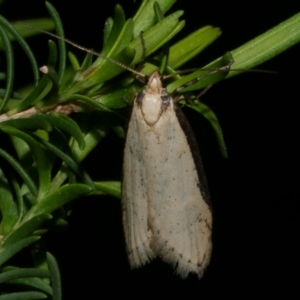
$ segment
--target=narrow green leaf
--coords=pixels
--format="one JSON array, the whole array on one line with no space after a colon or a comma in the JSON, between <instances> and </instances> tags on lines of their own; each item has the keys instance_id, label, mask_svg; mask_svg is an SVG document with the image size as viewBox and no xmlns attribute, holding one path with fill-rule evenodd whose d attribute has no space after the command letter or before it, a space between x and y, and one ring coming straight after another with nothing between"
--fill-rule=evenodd
<instances>
[{"instance_id":1,"label":"narrow green leaf","mask_svg":"<svg viewBox=\"0 0 300 300\"><path fill-rule=\"evenodd\" d=\"M62 102L71 95L89 88L97 84L99 84L108 80L125 71L123 67L119 66L114 63L110 62L110 64L106 63L106 61L103 61L103 65L101 64L101 68L95 68L92 66L87 70L83 73L77 75L75 79L75 84L68 90L63 94L59 95ZM115 56L113 57L114 61L118 61L120 64L128 66L130 65L135 55L135 49L127 47L121 51Z\"/></svg>"},{"instance_id":2,"label":"narrow green leaf","mask_svg":"<svg viewBox=\"0 0 300 300\"><path fill-rule=\"evenodd\" d=\"M11 293L6 295L2 295L0 296L0 300L31 300L42 299L46 299L47 297L44 293L40 292L31 291L29 292L21 292Z\"/></svg>"},{"instance_id":3,"label":"narrow green leaf","mask_svg":"<svg viewBox=\"0 0 300 300\"><path fill-rule=\"evenodd\" d=\"M70 99L74 100L78 100L88 105L88 108L86 109L91 109L91 107L92 107L99 110L106 111L110 111L110 109L108 109L112 107L107 107L104 105L99 101L99 102L87 96L85 96L78 94L75 94L68 96L69 97L65 99L67 100ZM83 108L82 105L81 108Z\"/></svg>"},{"instance_id":4,"label":"narrow green leaf","mask_svg":"<svg viewBox=\"0 0 300 300\"><path fill-rule=\"evenodd\" d=\"M67 184L50 193L49 193L28 212L26 219L31 219L32 217L42 213L50 213L66 204L71 201L92 191L92 189L90 186L82 184Z\"/></svg>"},{"instance_id":5,"label":"narrow green leaf","mask_svg":"<svg viewBox=\"0 0 300 300\"><path fill-rule=\"evenodd\" d=\"M36 83L38 82L39 74L37 63L35 59L34 55L28 45L25 41L16 30L10 23L10 22L0 15L0 25L4 27L16 40L20 44L24 51L27 55L29 59L32 66L34 78L34 80Z\"/></svg>"},{"instance_id":6,"label":"narrow green leaf","mask_svg":"<svg viewBox=\"0 0 300 300\"><path fill-rule=\"evenodd\" d=\"M125 139L125 132L123 127L119 125L120 126L115 126L114 125L113 130L117 135L117 136L121 138L121 139Z\"/></svg>"},{"instance_id":7,"label":"narrow green leaf","mask_svg":"<svg viewBox=\"0 0 300 300\"><path fill-rule=\"evenodd\" d=\"M22 222L15 231L14 231L6 238L4 238L3 243L3 247L7 247L15 243L20 240L25 238L31 235L34 231L38 230L43 223L51 219L53 217L49 214L41 214L34 217L26 222Z\"/></svg>"},{"instance_id":8,"label":"narrow green leaf","mask_svg":"<svg viewBox=\"0 0 300 300\"><path fill-rule=\"evenodd\" d=\"M1 246L0 249L0 266L2 265L17 253L23 249L36 241L40 239L40 236L30 236L32 237L28 237L14 244L9 246L10 247L5 248Z\"/></svg>"},{"instance_id":9,"label":"narrow green leaf","mask_svg":"<svg viewBox=\"0 0 300 300\"><path fill-rule=\"evenodd\" d=\"M145 44L147 55L151 54L159 48L165 43L173 37L177 32L181 30L184 25L184 21L179 21L179 17L183 15L183 11L178 11L166 17L148 30L144 32L143 37ZM131 65L134 65L140 61L142 57L143 49L140 36L136 37L129 45L130 48L135 49L136 53L134 60Z\"/></svg>"},{"instance_id":10,"label":"narrow green leaf","mask_svg":"<svg viewBox=\"0 0 300 300\"><path fill-rule=\"evenodd\" d=\"M115 87L114 91L109 92L99 96L95 98L95 102L96 101L101 105L110 109L117 109L122 108L127 106L126 101L124 101L124 99L129 100L134 99L136 95L137 90L136 86L130 85L132 86L117 89L117 87Z\"/></svg>"},{"instance_id":11,"label":"narrow green leaf","mask_svg":"<svg viewBox=\"0 0 300 300\"><path fill-rule=\"evenodd\" d=\"M38 84L26 98L22 101L21 101L19 105L9 111L10 112L5 113L9 116L13 115L24 110L35 103L39 101L41 97L40 96L42 95L50 81L48 77L47 76L43 76L43 77L38 83Z\"/></svg>"},{"instance_id":12,"label":"narrow green leaf","mask_svg":"<svg viewBox=\"0 0 300 300\"><path fill-rule=\"evenodd\" d=\"M159 5L163 14L165 14L176 1L177 0L144 0L138 11L135 15L133 19L134 21L134 38L136 38L141 34L139 33L144 32L151 27L158 21L155 14L154 8L154 4L156 1Z\"/></svg>"},{"instance_id":13,"label":"narrow green leaf","mask_svg":"<svg viewBox=\"0 0 300 300\"><path fill-rule=\"evenodd\" d=\"M170 48L170 53L168 63L171 68L175 69L179 67L197 55L204 49L213 42L220 36L221 32L219 28L214 28L210 26L206 26L199 29L177 43Z\"/></svg>"},{"instance_id":14,"label":"narrow green leaf","mask_svg":"<svg viewBox=\"0 0 300 300\"><path fill-rule=\"evenodd\" d=\"M10 281L9 284L11 285L22 286L24 289L29 290L38 290L45 293L50 296L52 296L52 290L51 286L44 281L46 279L34 278L21 278L19 279L15 279Z\"/></svg>"},{"instance_id":15,"label":"narrow green leaf","mask_svg":"<svg viewBox=\"0 0 300 300\"><path fill-rule=\"evenodd\" d=\"M104 49L102 53L105 57L112 58L117 61L123 64L128 65L130 64L134 55L132 50L126 50L126 46L127 47L132 38L133 30L133 22L129 19L122 28L117 37L115 37L114 44L108 49ZM109 73L117 74L124 70L124 69L99 56L92 66L82 73L83 74L76 79L79 81L83 80L87 82L88 86L91 86L95 84L105 81L101 78L104 76L109 78L114 77ZM125 49L125 53L120 52ZM121 59L118 57L121 56Z\"/></svg>"},{"instance_id":16,"label":"narrow green leaf","mask_svg":"<svg viewBox=\"0 0 300 300\"><path fill-rule=\"evenodd\" d=\"M124 12L122 8L118 3L115 7L115 13L111 29L108 37L102 51L103 55L108 56L111 51L112 48L115 47L115 44L126 22Z\"/></svg>"},{"instance_id":17,"label":"narrow green leaf","mask_svg":"<svg viewBox=\"0 0 300 300\"><path fill-rule=\"evenodd\" d=\"M104 48L106 44L111 33L111 31L113 27L114 22L112 18L110 17L106 20L105 24L103 38L103 42Z\"/></svg>"},{"instance_id":18,"label":"narrow green leaf","mask_svg":"<svg viewBox=\"0 0 300 300\"><path fill-rule=\"evenodd\" d=\"M216 61L210 65L209 70L205 67L202 71L200 68L200 70L186 76L182 76L182 78L173 82L167 86L168 93L172 93L179 88L181 92L185 92L198 90L206 87L224 79L228 74L231 65L233 61L231 53L227 52L221 59ZM225 70L224 67L228 67Z\"/></svg>"},{"instance_id":19,"label":"narrow green leaf","mask_svg":"<svg viewBox=\"0 0 300 300\"><path fill-rule=\"evenodd\" d=\"M4 122L3 123L3 124L8 125L12 127L22 129L35 130L42 129L49 132L49 130L50 132L53 128L48 121L44 119L39 117L39 115L34 115L28 118L10 119Z\"/></svg>"},{"instance_id":20,"label":"narrow green leaf","mask_svg":"<svg viewBox=\"0 0 300 300\"><path fill-rule=\"evenodd\" d=\"M224 158L228 157L225 143L221 127L217 118L213 111L205 104L199 101L198 101L191 105L187 104L187 106L195 110L203 115L209 122L213 128L218 142L221 153Z\"/></svg>"},{"instance_id":21,"label":"narrow green leaf","mask_svg":"<svg viewBox=\"0 0 300 300\"><path fill-rule=\"evenodd\" d=\"M54 113L50 114L40 114L35 116L35 118L47 121L49 123L54 127L58 128L66 132L75 138L80 148L80 149L84 149L85 145L85 142L83 136L79 127L75 121L74 121L69 117L62 114Z\"/></svg>"},{"instance_id":22,"label":"narrow green leaf","mask_svg":"<svg viewBox=\"0 0 300 300\"><path fill-rule=\"evenodd\" d=\"M5 90L5 94L2 100L0 107L0 114L1 114L9 99L12 92L13 85L14 79L14 63L13 52L12 47L6 32L2 26L0 26L0 34L3 44L4 49L6 54L6 67L7 65L6 74L7 78Z\"/></svg>"},{"instance_id":23,"label":"narrow green leaf","mask_svg":"<svg viewBox=\"0 0 300 300\"><path fill-rule=\"evenodd\" d=\"M70 51L68 52L68 56L73 68L75 71L79 71L81 67L80 68L80 64L76 56ZM89 52L88 54L91 56L91 55Z\"/></svg>"},{"instance_id":24,"label":"narrow green leaf","mask_svg":"<svg viewBox=\"0 0 300 300\"><path fill-rule=\"evenodd\" d=\"M266 32L252 40L232 51L231 52L233 56L235 62L232 69L240 69L245 70L253 68L272 58L281 53L287 49L300 42L300 12L292 17L283 22ZM241 73L239 72L231 71L227 77L228 78ZM210 63L207 67L210 67Z\"/></svg>"},{"instance_id":25,"label":"narrow green leaf","mask_svg":"<svg viewBox=\"0 0 300 300\"><path fill-rule=\"evenodd\" d=\"M43 108L49 106L52 108L53 105L57 104L57 96L59 91L58 74L53 67L49 66L44 66L39 69L44 73L44 75L50 79L51 83L52 83L50 88L48 91L47 95L44 96L41 101L36 102L35 107L38 110Z\"/></svg>"},{"instance_id":26,"label":"narrow green leaf","mask_svg":"<svg viewBox=\"0 0 300 300\"><path fill-rule=\"evenodd\" d=\"M81 65L80 70L84 71L88 69L92 64L93 60L93 56L92 54L88 52L85 57L83 63Z\"/></svg>"},{"instance_id":27,"label":"narrow green leaf","mask_svg":"<svg viewBox=\"0 0 300 300\"><path fill-rule=\"evenodd\" d=\"M73 156L74 158L77 162L81 162L100 141L107 135L110 130L105 124L98 123L84 136L86 147L82 150L81 151L78 145L75 141L71 144Z\"/></svg>"},{"instance_id":28,"label":"narrow green leaf","mask_svg":"<svg viewBox=\"0 0 300 300\"><path fill-rule=\"evenodd\" d=\"M108 133L111 130L107 126L101 123L99 123L93 127L85 136L84 138L86 143L86 148L85 146L84 150L80 150L80 149L77 142L73 139L70 144L72 153L73 153L73 157L77 162L81 162L95 147ZM51 190L52 191L54 191L61 186L66 179L68 175L65 169L61 169L52 181Z\"/></svg>"},{"instance_id":29,"label":"narrow green leaf","mask_svg":"<svg viewBox=\"0 0 300 300\"><path fill-rule=\"evenodd\" d=\"M51 176L51 167L49 166L49 162L47 158L46 154L39 144L29 135L15 128L1 124L0 125L0 130L10 135L14 135L23 140L28 144L31 149L31 151L36 162L36 166L38 171L39 177L39 181L38 200L43 198L48 192L50 186Z\"/></svg>"},{"instance_id":30,"label":"narrow green leaf","mask_svg":"<svg viewBox=\"0 0 300 300\"><path fill-rule=\"evenodd\" d=\"M47 260L51 277L51 281L53 292L53 300L60 300L62 299L61 280L60 276L59 267L56 260L54 256L48 252L47 253Z\"/></svg>"},{"instance_id":31,"label":"narrow green leaf","mask_svg":"<svg viewBox=\"0 0 300 300\"><path fill-rule=\"evenodd\" d=\"M0 150L0 156L4 157L9 164L13 167L23 180L32 194L36 196L38 192L38 190L35 184L27 172L21 165L18 161L5 151L1 149ZM0 126L0 130L4 128L3 127L1 128Z\"/></svg>"},{"instance_id":32,"label":"narrow green leaf","mask_svg":"<svg viewBox=\"0 0 300 300\"><path fill-rule=\"evenodd\" d=\"M52 144L36 136L32 136L43 145L60 158L78 175L83 178L84 183L85 183L91 187L94 188L94 184L92 180L88 174L78 165L74 159L66 154L58 148L56 147Z\"/></svg>"},{"instance_id":33,"label":"narrow green leaf","mask_svg":"<svg viewBox=\"0 0 300 300\"><path fill-rule=\"evenodd\" d=\"M21 193L21 189L17 180L15 177L16 176L11 176L12 188L13 186L15 198L14 200L17 206L17 208L18 218L16 224L20 222L23 216L24 212L24 205L23 196Z\"/></svg>"},{"instance_id":34,"label":"narrow green leaf","mask_svg":"<svg viewBox=\"0 0 300 300\"><path fill-rule=\"evenodd\" d=\"M12 227L17 223L18 219L18 209L9 186L5 178L4 177L4 173L0 178L0 193L1 197L0 206L0 215L2 216L0 230L0 235L4 235L11 230Z\"/></svg>"},{"instance_id":35,"label":"narrow green leaf","mask_svg":"<svg viewBox=\"0 0 300 300\"><path fill-rule=\"evenodd\" d=\"M16 152L20 163L23 167L24 169L29 170L34 162L29 145L21 139L15 136L11 135L10 134L10 138L12 142L14 148ZM1 129L1 124L0 127Z\"/></svg>"},{"instance_id":36,"label":"narrow green leaf","mask_svg":"<svg viewBox=\"0 0 300 300\"><path fill-rule=\"evenodd\" d=\"M95 194L105 194L113 196L120 199L121 197L121 183L119 182L94 182L94 184L96 188L96 191L92 193Z\"/></svg>"},{"instance_id":37,"label":"narrow green leaf","mask_svg":"<svg viewBox=\"0 0 300 300\"><path fill-rule=\"evenodd\" d=\"M50 272L47 270L40 269L36 268L20 268L22 269L18 269L2 272L0 275L0 283L7 282L15 279L24 278L30 278L34 277L43 278L50 278Z\"/></svg>"},{"instance_id":38,"label":"narrow green leaf","mask_svg":"<svg viewBox=\"0 0 300 300\"><path fill-rule=\"evenodd\" d=\"M47 65L53 68L57 67L56 66L57 60L57 47L54 41L50 40L48 42L49 55Z\"/></svg>"},{"instance_id":39,"label":"narrow green leaf","mask_svg":"<svg viewBox=\"0 0 300 300\"><path fill-rule=\"evenodd\" d=\"M33 28L29 28L32 27L36 27L41 28L41 29L46 31L50 31L54 29L54 22L49 18L38 18L36 19L25 19L19 22L11 22L11 24L16 30L20 35L21 37L25 39L29 37L41 34L41 33ZM11 35L9 35L10 40L13 41L16 39ZM0 40L0 48L2 48L3 47ZM30 25L28 26L25 25Z\"/></svg>"},{"instance_id":40,"label":"narrow green leaf","mask_svg":"<svg viewBox=\"0 0 300 300\"><path fill-rule=\"evenodd\" d=\"M16 100L22 100L23 98L19 93L15 92L12 91L12 92L10 96L11 99ZM7 91L6 89L0 89L0 98L3 98L5 95Z\"/></svg>"},{"instance_id":41,"label":"narrow green leaf","mask_svg":"<svg viewBox=\"0 0 300 300\"><path fill-rule=\"evenodd\" d=\"M58 81L59 85L62 82L65 71L66 65L66 48L65 41L62 39L58 39L59 50L60 60L59 58L58 77ZM63 26L58 13L52 4L46 1L46 7L51 17L54 22L57 34L59 36L63 38L64 36Z\"/></svg>"}]
</instances>

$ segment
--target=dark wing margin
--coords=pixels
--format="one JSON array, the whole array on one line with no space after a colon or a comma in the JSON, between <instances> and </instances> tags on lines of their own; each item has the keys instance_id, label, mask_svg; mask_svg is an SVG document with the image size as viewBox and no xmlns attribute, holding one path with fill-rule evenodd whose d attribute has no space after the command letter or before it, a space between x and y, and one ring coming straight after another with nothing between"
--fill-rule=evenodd
<instances>
[{"instance_id":1,"label":"dark wing margin","mask_svg":"<svg viewBox=\"0 0 300 300\"><path fill-rule=\"evenodd\" d=\"M182 111L178 104L174 103L175 112L181 127L184 132L192 154L193 158L197 171L199 179L199 186L201 194L204 200L208 205L211 209L211 203L208 186L207 180L205 174L201 157L198 145L193 131L186 117Z\"/></svg>"}]
</instances>

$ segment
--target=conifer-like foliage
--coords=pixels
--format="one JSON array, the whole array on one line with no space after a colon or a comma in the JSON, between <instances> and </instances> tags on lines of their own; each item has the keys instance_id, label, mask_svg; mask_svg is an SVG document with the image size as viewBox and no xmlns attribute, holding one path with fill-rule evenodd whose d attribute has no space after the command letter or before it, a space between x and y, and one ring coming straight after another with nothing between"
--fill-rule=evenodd
<instances>
[{"instance_id":1,"label":"conifer-like foliage","mask_svg":"<svg viewBox=\"0 0 300 300\"><path fill-rule=\"evenodd\" d=\"M202 27L174 45L170 41L184 26L183 11L167 13L176 0L144 0L135 17L126 19L122 8L116 4L113 18L109 18L104 29L104 46L100 56L96 57L91 53L87 53L85 59L81 62L71 53L66 53L66 42L61 38L49 42L49 56L47 65L39 69L34 55L24 38L37 33L33 27L48 30L55 29L57 35L63 37L63 25L54 7L49 2L45 2L51 18L47 20L26 20L27 27L19 23L13 24L0 15L0 46L6 57L6 70L1 70L0 77L3 81L4 88L0 89L0 272L0 299L61 299L61 288L59 270L55 258L42 247L44 234L53 227L62 227L66 224L64 207L71 201L84 195L100 195L107 194L120 198L121 192L121 182L95 182L79 164L101 141L105 136L114 131L122 138L124 134L124 108L134 99L136 93L142 89L143 85L135 79L136 75L123 68L120 64L134 69L142 62L141 74L149 75L158 69L164 74L177 74L167 80L166 90L182 103L197 111L210 122L216 134L222 155L226 157L226 150L218 120L209 107L196 97L203 89L224 79L241 73L240 70L248 70L277 55L293 45L300 40L300 14L294 16L264 34L219 58L201 70L197 70L186 76L175 73L185 62L189 61L216 40L221 33L220 29L209 26ZM32 69L25 72L32 72L34 77L33 88L26 96L14 90L14 62L13 43L19 43L30 61ZM24 268L14 264L14 256L29 249L40 249L32 252L32 267ZM67 61L71 61L72 71L66 72ZM184 95L189 101L182 100Z\"/></svg>"}]
</instances>

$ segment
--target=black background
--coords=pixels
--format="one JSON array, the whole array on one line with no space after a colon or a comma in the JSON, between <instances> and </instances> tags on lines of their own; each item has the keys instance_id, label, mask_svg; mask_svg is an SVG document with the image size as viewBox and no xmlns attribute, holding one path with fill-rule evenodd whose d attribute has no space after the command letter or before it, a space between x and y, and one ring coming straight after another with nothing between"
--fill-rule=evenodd
<instances>
[{"instance_id":1,"label":"black background","mask_svg":"<svg viewBox=\"0 0 300 300\"><path fill-rule=\"evenodd\" d=\"M215 296L228 296L241 299L246 295L276 295L282 292L286 298L300 293L297 287L299 280L300 193L299 188L299 116L298 107L299 97L300 45L297 45L258 68L277 71L278 75L246 73L218 84L201 99L213 109L220 121L228 150L229 159L225 160L220 155L213 131L200 115L190 110L184 110L197 137L212 197L214 213L214 248L211 263L201 281L191 274L186 281L173 274L172 268L158 260L138 270L131 271L127 262L122 229L120 200L108 197L93 197L76 200L72 214L69 218L71 227L61 234L48 234L48 248L57 258L61 269L64 299L74 299L77 295L85 299L100 298L109 292L111 297L120 293L124 296L143 297L142 291L156 291L161 286L159 294L168 292L168 296L174 297L182 287L186 297L196 296L200 299L210 299ZM212 2L205 3L187 0L178 2L171 10L185 9L184 18L187 24L177 38L183 37L198 28L208 24L222 28L223 35L188 66L199 67L250 40L300 11L300 5L295 3L285 8L281 2L261 7L261 1L251 1L251 6L242 5L237 7L229 2L221 4ZM113 15L114 1L95 1L87 0L78 4L73 1L56 1L51 2L59 11L65 30L66 37L81 45L100 50L103 25L107 17ZM85 169L97 180L120 180L122 171L122 156L124 141L111 134L93 152L84 163ZM43 1L19 1L9 0L2 6L1 13L10 20L16 20L33 17L48 16ZM41 66L47 61L47 36L30 40ZM141 1L119 0L127 17L133 16ZM17 61L20 77L26 75L25 61Z\"/></svg>"}]
</instances>

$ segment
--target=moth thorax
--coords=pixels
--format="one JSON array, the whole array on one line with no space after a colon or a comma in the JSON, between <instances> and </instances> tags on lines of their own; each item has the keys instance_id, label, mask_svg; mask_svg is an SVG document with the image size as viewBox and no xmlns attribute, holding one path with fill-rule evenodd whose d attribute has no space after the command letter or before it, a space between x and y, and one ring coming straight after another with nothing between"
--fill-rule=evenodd
<instances>
[{"instance_id":1,"label":"moth thorax","mask_svg":"<svg viewBox=\"0 0 300 300\"><path fill-rule=\"evenodd\" d=\"M160 95L156 94L151 94L145 93L142 101L141 108L144 120L150 126L154 126L159 120L161 116L162 112L162 100Z\"/></svg>"}]
</instances>

